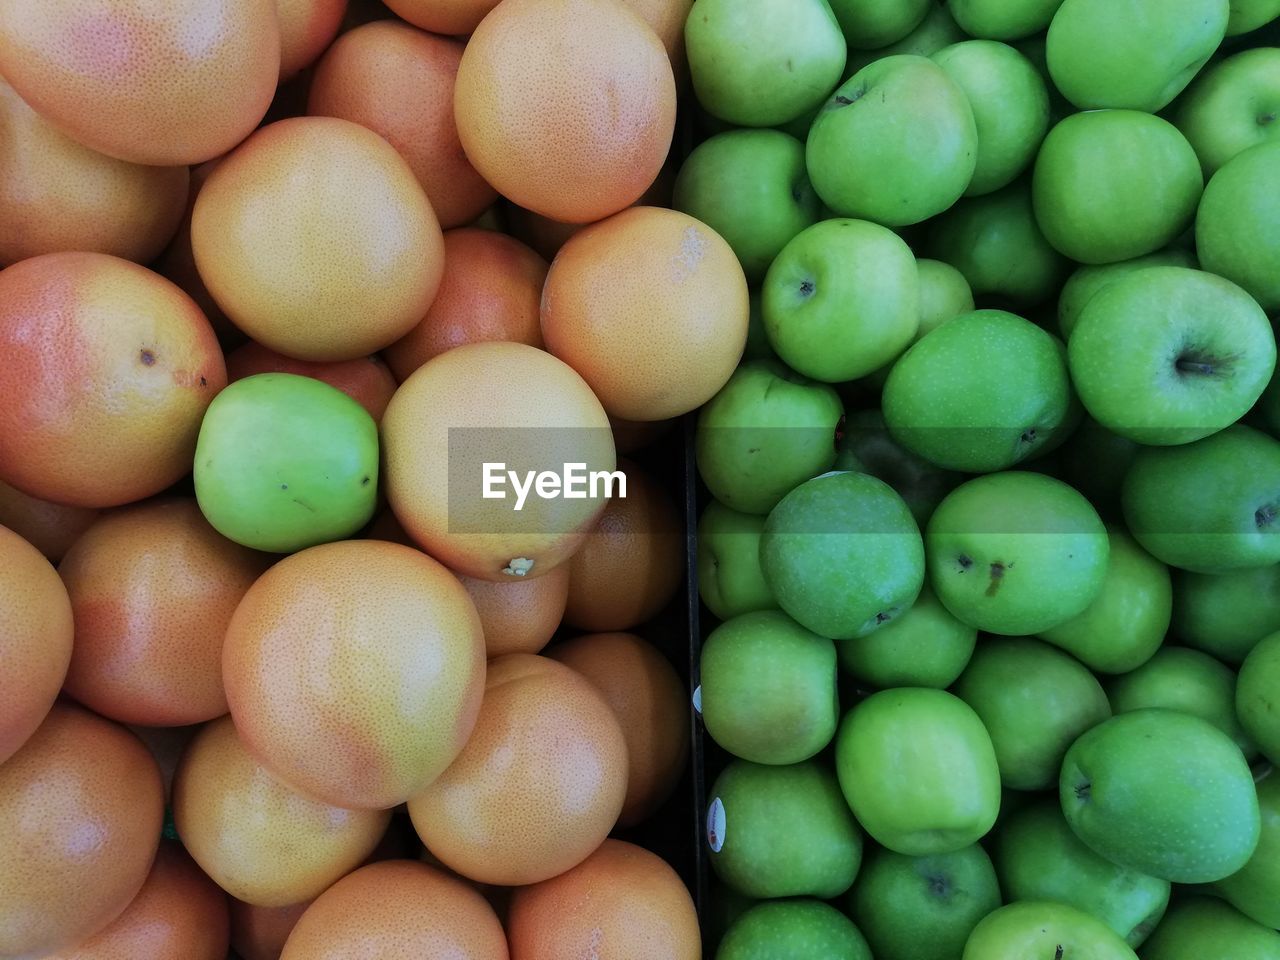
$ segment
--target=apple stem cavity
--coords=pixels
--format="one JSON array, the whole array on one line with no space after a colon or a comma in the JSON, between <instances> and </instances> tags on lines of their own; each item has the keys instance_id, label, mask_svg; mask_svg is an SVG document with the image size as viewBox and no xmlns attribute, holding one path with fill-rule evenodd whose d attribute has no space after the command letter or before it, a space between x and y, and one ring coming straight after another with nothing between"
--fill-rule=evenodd
<instances>
[{"instance_id":1,"label":"apple stem cavity","mask_svg":"<svg viewBox=\"0 0 1280 960\"><path fill-rule=\"evenodd\" d=\"M1064 949L1062 945L1058 943L1055 950L1054 960L1062 960L1064 953Z\"/></svg>"},{"instance_id":2,"label":"apple stem cavity","mask_svg":"<svg viewBox=\"0 0 1280 960\"><path fill-rule=\"evenodd\" d=\"M973 566L974 562L972 558L962 554L956 559L961 573L968 571Z\"/></svg>"},{"instance_id":3,"label":"apple stem cavity","mask_svg":"<svg viewBox=\"0 0 1280 960\"><path fill-rule=\"evenodd\" d=\"M1091 782L1087 781L1076 785L1074 790L1076 798L1083 802L1088 802L1091 798Z\"/></svg>"},{"instance_id":4,"label":"apple stem cavity","mask_svg":"<svg viewBox=\"0 0 1280 960\"><path fill-rule=\"evenodd\" d=\"M1257 527L1261 530L1265 530L1275 523L1278 516L1280 516L1280 505L1273 503L1259 508L1255 513L1255 522Z\"/></svg>"}]
</instances>

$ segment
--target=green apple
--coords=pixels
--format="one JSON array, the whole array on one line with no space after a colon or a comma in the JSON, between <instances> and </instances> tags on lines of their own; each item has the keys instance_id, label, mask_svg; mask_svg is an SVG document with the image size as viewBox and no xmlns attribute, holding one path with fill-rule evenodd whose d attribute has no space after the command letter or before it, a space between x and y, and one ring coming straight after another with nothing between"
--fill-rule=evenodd
<instances>
[{"instance_id":1,"label":"green apple","mask_svg":"<svg viewBox=\"0 0 1280 960\"><path fill-rule=\"evenodd\" d=\"M764 524L764 517L735 511L714 500L703 511L698 527L698 585L701 598L711 612L720 620L727 620L741 614L776 608L776 603L760 569L759 558L759 542Z\"/></svg>"},{"instance_id":2,"label":"green apple","mask_svg":"<svg viewBox=\"0 0 1280 960\"><path fill-rule=\"evenodd\" d=\"M938 260L917 258L919 285L920 318L916 339L920 339L943 323L964 313L972 312L975 308L973 292L963 274L952 265Z\"/></svg>"},{"instance_id":3,"label":"green apple","mask_svg":"<svg viewBox=\"0 0 1280 960\"><path fill-rule=\"evenodd\" d=\"M928 253L956 267L963 274L975 294L998 296L1015 305L1036 305L1056 295L1070 267L1069 262L1046 240L1036 220L1030 187L1026 181L1019 181L996 192L964 199L931 222L927 242Z\"/></svg>"},{"instance_id":4,"label":"green apple","mask_svg":"<svg viewBox=\"0 0 1280 960\"><path fill-rule=\"evenodd\" d=\"M836 642L839 664L854 677L877 688L889 688L905 686L943 689L950 686L962 672L972 656L978 632L951 615L926 585L913 605L884 627L864 637Z\"/></svg>"},{"instance_id":5,"label":"green apple","mask_svg":"<svg viewBox=\"0 0 1280 960\"><path fill-rule=\"evenodd\" d=\"M867 939L876 960L957 960L976 923L1001 905L1000 891L992 862L981 846L974 844L948 853L913 857L878 848L868 852L849 900L850 914Z\"/></svg>"},{"instance_id":6,"label":"green apple","mask_svg":"<svg viewBox=\"0 0 1280 960\"><path fill-rule=\"evenodd\" d=\"M966 482L950 494L936 510L928 526L925 541L932 586L944 605L959 619L983 631L1019 637L1044 632L1084 612L1102 591L1108 566L1109 544L1106 528L1091 505L1071 487L1046 475L1017 471L987 475Z\"/></svg>"},{"instance_id":7,"label":"green apple","mask_svg":"<svg viewBox=\"0 0 1280 960\"><path fill-rule=\"evenodd\" d=\"M1094 419L1112 431L1143 444L1162 445L1184 444L1215 433L1236 422L1253 407L1270 381L1276 365L1276 344L1269 320L1257 303L1238 286L1210 273L1178 266L1160 266L1137 270L1107 285L1092 297L1082 311L1067 348L1072 380L1084 405Z\"/></svg>"},{"instance_id":8,"label":"green apple","mask_svg":"<svg viewBox=\"0 0 1280 960\"><path fill-rule=\"evenodd\" d=\"M750 283L762 279L769 265L790 239L820 218L820 203L809 181L805 165L804 145L796 138L776 130L741 129L718 134L698 145L683 163L674 183L672 206L709 225L727 241L737 256Z\"/></svg>"},{"instance_id":9,"label":"green apple","mask_svg":"<svg viewBox=\"0 0 1280 960\"><path fill-rule=\"evenodd\" d=\"M1064 348L1053 336L1018 315L994 310L980 310L951 319L913 345L892 367L883 390L883 414L892 437L904 447L942 468L972 472L1000 470L1022 461L1046 443L1066 419L1071 408L1071 391Z\"/></svg>"},{"instance_id":10,"label":"green apple","mask_svg":"<svg viewBox=\"0 0 1280 960\"><path fill-rule=\"evenodd\" d=\"M723 771L712 786L706 824L711 866L723 881L743 895L758 898L813 896L828 899L846 892L854 881L861 859L862 839L834 776L826 765L813 762L784 766L765 766L736 759Z\"/></svg>"},{"instance_id":11,"label":"green apple","mask_svg":"<svg viewBox=\"0 0 1280 960\"><path fill-rule=\"evenodd\" d=\"M907 244L889 229L870 222L832 218L805 229L782 249L767 273L762 291L763 321L772 347L787 364L806 376L831 383L863 377L894 359L912 342L919 325L919 281L915 258Z\"/></svg>"},{"instance_id":12,"label":"green apple","mask_svg":"<svg viewBox=\"0 0 1280 960\"><path fill-rule=\"evenodd\" d=\"M1262 825L1260 841L1252 858L1240 871L1214 885L1216 891L1250 919L1274 929L1280 927L1280 775L1275 768L1270 768L1256 782Z\"/></svg>"},{"instance_id":13,"label":"green apple","mask_svg":"<svg viewBox=\"0 0 1280 960\"><path fill-rule=\"evenodd\" d=\"M1124 482L1121 499L1129 529L1144 548L1168 565L1197 572L1215 573L1274 564L1280 561L1280 441L1252 428L1238 424L1194 443L1173 447L1145 447L1139 452Z\"/></svg>"},{"instance_id":14,"label":"green apple","mask_svg":"<svg viewBox=\"0 0 1280 960\"><path fill-rule=\"evenodd\" d=\"M965 195L972 196L989 193L1007 185L1029 166L1048 130L1050 105L1047 86L1033 64L1012 46L992 40L972 40L951 45L933 54L932 58L964 91L972 107L977 131L976 169Z\"/></svg>"},{"instance_id":15,"label":"green apple","mask_svg":"<svg viewBox=\"0 0 1280 960\"><path fill-rule=\"evenodd\" d=\"M759 359L777 359L777 355L770 344L764 326L760 293L757 287L749 292L749 317L748 334L742 358L744 362Z\"/></svg>"},{"instance_id":16,"label":"green apple","mask_svg":"<svg viewBox=\"0 0 1280 960\"><path fill-rule=\"evenodd\" d=\"M1180 571L1175 580L1172 624L1174 635L1188 645L1204 651L1229 664L1239 665L1262 638L1280 629L1280 564L1214 574L1203 574Z\"/></svg>"},{"instance_id":17,"label":"green apple","mask_svg":"<svg viewBox=\"0 0 1280 960\"><path fill-rule=\"evenodd\" d=\"M1235 706L1240 721L1247 733L1256 741L1262 752L1273 764L1280 763L1280 631L1262 639L1247 656L1240 668L1236 692Z\"/></svg>"},{"instance_id":18,"label":"green apple","mask_svg":"<svg viewBox=\"0 0 1280 960\"><path fill-rule=\"evenodd\" d=\"M1236 715L1236 673L1204 652L1170 645L1160 650L1146 663L1134 671L1115 677L1108 682L1107 689L1113 710L1117 715L1150 708L1175 710L1198 717L1212 724L1232 739L1248 759L1257 754L1257 748L1245 732Z\"/></svg>"},{"instance_id":19,"label":"green apple","mask_svg":"<svg viewBox=\"0 0 1280 960\"><path fill-rule=\"evenodd\" d=\"M921 25L934 0L829 0L850 49L877 50L902 40Z\"/></svg>"},{"instance_id":20,"label":"green apple","mask_svg":"<svg viewBox=\"0 0 1280 960\"><path fill-rule=\"evenodd\" d=\"M716 960L787 960L791 958L821 958L825 960L873 960L864 938L852 922L835 908L815 900L788 900L760 904L741 916L724 937L715 955Z\"/></svg>"},{"instance_id":21,"label":"green apple","mask_svg":"<svg viewBox=\"0 0 1280 960\"><path fill-rule=\"evenodd\" d=\"M705 640L701 654L701 711L706 730L713 740L731 754L759 764L790 764L809 759L828 745L835 733L839 717L836 652L832 641L812 633L778 610L745 613L719 625Z\"/></svg>"},{"instance_id":22,"label":"green apple","mask_svg":"<svg viewBox=\"0 0 1280 960\"><path fill-rule=\"evenodd\" d=\"M1176 900L1155 932L1144 946L1142 960L1207 960L1211 958L1226 960L1280 960L1280 933L1254 922L1226 903L1210 897L1195 896Z\"/></svg>"},{"instance_id":23,"label":"green apple","mask_svg":"<svg viewBox=\"0 0 1280 960\"><path fill-rule=\"evenodd\" d=\"M1227 36L1235 36L1255 30L1280 17L1280 0L1230 0L1231 13L1227 29Z\"/></svg>"},{"instance_id":24,"label":"green apple","mask_svg":"<svg viewBox=\"0 0 1280 960\"><path fill-rule=\"evenodd\" d=\"M800 483L830 468L836 458L836 431L843 413L840 398L832 387L808 380L777 361L760 360L744 363L699 413L695 437L696 460L700 475L715 498L740 512L765 514Z\"/></svg>"},{"instance_id":25,"label":"green apple","mask_svg":"<svg viewBox=\"0 0 1280 960\"><path fill-rule=\"evenodd\" d=\"M993 856L1002 891L1009 901L1048 901L1065 904L1101 920L1133 949L1139 947L1162 917L1170 899L1171 883L1111 863L1086 846L1071 829L1055 799L1038 799L1009 816L997 829Z\"/></svg>"},{"instance_id":26,"label":"green apple","mask_svg":"<svg viewBox=\"0 0 1280 960\"><path fill-rule=\"evenodd\" d=\"M769 515L760 542L760 559L765 578L782 609L815 633L838 640L864 636L891 621L915 602L924 580L924 549L919 529L906 504L887 484L871 476L849 472L836 472L807 481L788 494Z\"/></svg>"},{"instance_id":27,"label":"green apple","mask_svg":"<svg viewBox=\"0 0 1280 960\"><path fill-rule=\"evenodd\" d=\"M919 525L925 525L937 505L961 480L958 474L942 469L899 444L891 435L879 410L862 410L846 417L837 453L836 468L869 474L885 482L903 498Z\"/></svg>"},{"instance_id":28,"label":"green apple","mask_svg":"<svg viewBox=\"0 0 1280 960\"><path fill-rule=\"evenodd\" d=\"M1131 948L1102 921L1067 904L1044 901L1023 901L1006 905L988 915L977 925L966 945L962 960L1073 960L1138 960Z\"/></svg>"},{"instance_id":29,"label":"green apple","mask_svg":"<svg viewBox=\"0 0 1280 960\"><path fill-rule=\"evenodd\" d=\"M994 747L1003 785L1020 790L1044 790L1056 783L1064 754L1077 737L1112 715L1107 696L1093 674L1072 657L1042 642L1026 637L988 638L979 643L968 665L951 690L973 709L985 725Z\"/></svg>"},{"instance_id":30,"label":"green apple","mask_svg":"<svg viewBox=\"0 0 1280 960\"><path fill-rule=\"evenodd\" d=\"M871 51L850 50L845 72L846 79L871 63L889 56L908 55L929 57L940 49L957 42L967 39L965 32L957 25L944 5L929 3L929 11L921 22L910 34L893 44Z\"/></svg>"},{"instance_id":31,"label":"green apple","mask_svg":"<svg viewBox=\"0 0 1280 960\"><path fill-rule=\"evenodd\" d=\"M1108 565L1102 589L1090 605L1075 617L1040 633L1041 638L1070 653L1092 670L1104 673L1125 673L1136 669L1149 660L1161 645L1167 633L1171 617L1172 593L1168 569L1139 546L1129 535L1113 527L1107 532L1110 548Z\"/></svg>"},{"instance_id":32,"label":"green apple","mask_svg":"<svg viewBox=\"0 0 1280 960\"><path fill-rule=\"evenodd\" d=\"M362 405L334 387L313 378L283 373L268 373L248 377L225 388L210 405L201 424L194 460L194 487L199 506L211 525L227 538L255 549L282 554L351 536L369 522L375 510L379 471L378 427Z\"/></svg>"},{"instance_id":33,"label":"green apple","mask_svg":"<svg viewBox=\"0 0 1280 960\"><path fill-rule=\"evenodd\" d=\"M1275 122L1280 114L1280 50L1273 47L1258 47L1237 54L1209 67L1194 82L1179 102L1176 123L1199 156L1205 177L1210 177L1231 159L1248 148L1280 137L1280 123Z\"/></svg>"},{"instance_id":34,"label":"green apple","mask_svg":"<svg viewBox=\"0 0 1280 960\"><path fill-rule=\"evenodd\" d=\"M1048 27L1062 0L947 0L947 7L960 27L971 36L999 40L1021 39L1039 33Z\"/></svg>"},{"instance_id":35,"label":"green apple","mask_svg":"<svg viewBox=\"0 0 1280 960\"><path fill-rule=\"evenodd\" d=\"M1161 118L1132 110L1100 110L1071 115L1054 126L1045 139L1033 171L1033 198L1036 217L1047 240L1064 255L1086 264L1102 264L1131 259L1163 248L1191 224L1203 189L1203 179L1195 152L1176 127Z\"/></svg>"},{"instance_id":36,"label":"green apple","mask_svg":"<svg viewBox=\"0 0 1280 960\"><path fill-rule=\"evenodd\" d=\"M1229 0L1128 0L1122 4L1111 0L1064 0L1049 26L1047 41L1048 65L1055 83L1068 100L1081 109L1120 108L1156 113L1170 103L1189 83L1217 49L1224 36L1229 18Z\"/></svg>"},{"instance_id":37,"label":"green apple","mask_svg":"<svg viewBox=\"0 0 1280 960\"><path fill-rule=\"evenodd\" d=\"M1154 266L1172 266L1195 268L1197 264L1194 256L1191 252L1177 248L1171 248L1132 259L1109 264L1080 266L1070 276L1060 292L1058 303L1058 323L1060 335L1068 342L1084 308L1094 295L1111 283L1141 269Z\"/></svg>"},{"instance_id":38,"label":"green apple","mask_svg":"<svg viewBox=\"0 0 1280 960\"><path fill-rule=\"evenodd\" d=\"M1215 173L1205 189L1196 220L1196 245L1203 267L1242 286L1269 312L1280 310L1280 140L1274 139L1240 153Z\"/></svg>"},{"instance_id":39,"label":"green apple","mask_svg":"<svg viewBox=\"0 0 1280 960\"><path fill-rule=\"evenodd\" d=\"M1085 495L1105 517L1117 519L1121 518L1120 493L1123 481L1139 449L1139 445L1102 427L1086 415L1059 451L1060 477Z\"/></svg>"},{"instance_id":40,"label":"green apple","mask_svg":"<svg viewBox=\"0 0 1280 960\"><path fill-rule=\"evenodd\" d=\"M963 701L945 691L920 688L898 688L873 694L850 711L841 724L836 743L836 767L842 791L857 820L872 838L895 853L916 856L954 852L975 842L990 830L998 815L1000 800L999 770L991 740L979 717Z\"/></svg>"},{"instance_id":41,"label":"green apple","mask_svg":"<svg viewBox=\"0 0 1280 960\"><path fill-rule=\"evenodd\" d=\"M1060 799L1066 819L1083 842L1113 863L1176 883L1211 883L1236 872L1248 861L1258 842L1260 825L1257 799L1249 766L1237 745L1215 726L1195 716L1164 709L1144 709L1116 716L1082 735L1065 755L1060 781Z\"/></svg>"},{"instance_id":42,"label":"green apple","mask_svg":"<svg viewBox=\"0 0 1280 960\"><path fill-rule=\"evenodd\" d=\"M807 165L813 186L826 205L842 216L863 218L895 227L918 223L950 207L967 190L977 163L977 132L973 111L964 92L938 65L922 56L898 55L877 60L844 82L826 102L810 130L806 148Z\"/></svg>"},{"instance_id":43,"label":"green apple","mask_svg":"<svg viewBox=\"0 0 1280 960\"><path fill-rule=\"evenodd\" d=\"M691 79L697 99L710 114L739 126L764 127L785 123L809 111L824 100L839 81L846 63L846 43L827 0L695 0L686 19L684 35Z\"/></svg>"}]
</instances>

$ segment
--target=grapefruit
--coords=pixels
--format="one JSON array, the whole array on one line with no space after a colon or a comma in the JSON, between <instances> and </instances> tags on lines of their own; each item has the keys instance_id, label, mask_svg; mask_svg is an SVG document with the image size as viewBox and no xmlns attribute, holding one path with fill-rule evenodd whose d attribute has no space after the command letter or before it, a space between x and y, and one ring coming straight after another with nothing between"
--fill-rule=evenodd
<instances>
[{"instance_id":1,"label":"grapefruit","mask_svg":"<svg viewBox=\"0 0 1280 960\"><path fill-rule=\"evenodd\" d=\"M580 865L562 875L514 892L508 922L511 960L561 960L580 957L595 960L701 960L701 938L696 911L690 894L674 870L655 854L629 843L609 839Z\"/></svg>"},{"instance_id":2,"label":"grapefruit","mask_svg":"<svg viewBox=\"0 0 1280 960\"><path fill-rule=\"evenodd\" d=\"M661 420L681 415L707 402L730 377L743 353L748 327L748 290L742 268L729 245L714 230L680 212L652 207L634 207L574 235L557 254L547 278L542 301L542 330L547 349L581 373L611 415L630 420Z\"/></svg>"},{"instance_id":3,"label":"grapefruit","mask_svg":"<svg viewBox=\"0 0 1280 960\"><path fill-rule=\"evenodd\" d=\"M0 451L0 477L34 497L78 506L103 507L127 503L161 491L190 471L198 429L205 409L226 381L224 361L212 329L191 299L167 280L138 265L99 253L56 253L21 261L0 273Z\"/></svg>"},{"instance_id":4,"label":"grapefruit","mask_svg":"<svg viewBox=\"0 0 1280 960\"><path fill-rule=\"evenodd\" d=\"M159 843L163 814L163 791L158 768L142 743L125 729L76 706L56 704L28 742L0 767L0 900L0 957L42 956L80 944L115 920L137 895L147 877Z\"/></svg>"},{"instance_id":5,"label":"grapefruit","mask_svg":"<svg viewBox=\"0 0 1280 960\"><path fill-rule=\"evenodd\" d=\"M6 526L34 546L51 562L57 563L74 542L99 517L99 510L63 505L33 497L0 480L0 526Z\"/></svg>"},{"instance_id":6,"label":"grapefruit","mask_svg":"<svg viewBox=\"0 0 1280 960\"><path fill-rule=\"evenodd\" d=\"M567 565L561 565L546 575L534 579L494 582L464 576L458 577L475 604L481 620L488 658L492 658L510 653L538 654L550 641L563 617L569 586L569 570Z\"/></svg>"},{"instance_id":7,"label":"grapefruit","mask_svg":"<svg viewBox=\"0 0 1280 960\"><path fill-rule=\"evenodd\" d=\"M311 115L336 117L359 123L385 138L407 162L429 198L442 226L448 228L471 222L498 197L496 191L478 174L463 151L454 117L454 85L463 50L463 43L423 32L403 23L383 19L344 33L318 64L310 89L307 110Z\"/></svg>"},{"instance_id":8,"label":"grapefruit","mask_svg":"<svg viewBox=\"0 0 1280 960\"><path fill-rule=\"evenodd\" d=\"M231 945L240 960L278 960L290 933L312 901L272 908L261 907L230 898Z\"/></svg>"},{"instance_id":9,"label":"grapefruit","mask_svg":"<svg viewBox=\"0 0 1280 960\"><path fill-rule=\"evenodd\" d=\"M496 915L481 895L465 883L419 862L395 859L363 867L334 884L303 913L286 944L280 960L352 960L357 957L375 957L379 960L508 960L505 935Z\"/></svg>"},{"instance_id":10,"label":"grapefruit","mask_svg":"<svg viewBox=\"0 0 1280 960\"><path fill-rule=\"evenodd\" d=\"M436 781L409 801L409 812L419 836L431 852L449 868L474 881L507 886L535 883L572 869L599 846L616 824L626 793L627 757L625 740L615 715L594 687L574 671L545 657L513 653L490 662L483 703L474 733L455 762Z\"/></svg>"},{"instance_id":11,"label":"grapefruit","mask_svg":"<svg viewBox=\"0 0 1280 960\"><path fill-rule=\"evenodd\" d=\"M269 774L246 750L229 716L206 725L190 744L181 761L174 781L173 810L177 830L190 853L219 886L237 899L269 907L286 906L315 897L329 885L361 863L375 847L390 821L389 812L347 810L303 796Z\"/></svg>"},{"instance_id":12,"label":"grapefruit","mask_svg":"<svg viewBox=\"0 0 1280 960\"><path fill-rule=\"evenodd\" d=\"M210 526L193 499L152 500L103 515L70 549L59 568L75 617L75 644L66 681L66 692L98 713L121 722L151 726L179 726L209 720L228 712L221 676L221 651L226 628L240 599L269 564L269 558L225 539Z\"/></svg>"},{"instance_id":13,"label":"grapefruit","mask_svg":"<svg viewBox=\"0 0 1280 960\"><path fill-rule=\"evenodd\" d=\"M541 294L549 265L534 251L505 234L478 228L461 228L444 233L445 269L437 295L425 317L413 330L383 352L398 381L403 381L426 361L457 346L472 342L508 341L543 347L539 316Z\"/></svg>"},{"instance_id":14,"label":"grapefruit","mask_svg":"<svg viewBox=\"0 0 1280 960\"><path fill-rule=\"evenodd\" d=\"M677 75L682 77L687 71L684 49L684 27L694 0L623 0L627 5L643 18L654 31L663 45Z\"/></svg>"},{"instance_id":15,"label":"grapefruit","mask_svg":"<svg viewBox=\"0 0 1280 960\"><path fill-rule=\"evenodd\" d=\"M570 561L570 580L565 619L571 625L590 631L628 630L652 618L666 606L679 588L684 572L684 543L682 522L669 495L632 464L625 467L627 482L626 497L612 497L582 546Z\"/></svg>"},{"instance_id":16,"label":"grapefruit","mask_svg":"<svg viewBox=\"0 0 1280 960\"><path fill-rule=\"evenodd\" d=\"M78 144L32 110L7 83L0 79L0 220L6 227L0 238L0 266L44 253L79 250L106 253L143 263L155 258L173 236L182 217L188 191L188 168L147 166L114 159Z\"/></svg>"},{"instance_id":17,"label":"grapefruit","mask_svg":"<svg viewBox=\"0 0 1280 960\"><path fill-rule=\"evenodd\" d=\"M230 352L226 358L228 381L232 382L261 373L288 373L320 380L341 391L359 403L376 421L380 419L396 388L397 383L386 363L376 355L343 361L317 362L297 360L282 355L260 344L251 341Z\"/></svg>"},{"instance_id":18,"label":"grapefruit","mask_svg":"<svg viewBox=\"0 0 1280 960\"><path fill-rule=\"evenodd\" d=\"M4 665L0 673L0 765L6 761L31 737L46 717L62 685L72 653L73 617L66 589L49 561L33 546L10 529L0 526L0 662Z\"/></svg>"},{"instance_id":19,"label":"grapefruit","mask_svg":"<svg viewBox=\"0 0 1280 960\"><path fill-rule=\"evenodd\" d=\"M579 637L550 649L548 656L576 670L601 693L619 720L627 745L628 764L627 792L619 822L629 827L649 817L671 796L683 772L689 753L689 715L686 688L667 659L646 641L629 633L605 633Z\"/></svg>"},{"instance_id":20,"label":"grapefruit","mask_svg":"<svg viewBox=\"0 0 1280 960\"><path fill-rule=\"evenodd\" d=\"M346 360L365 356L398 339L420 320L433 300L443 267L443 242L435 213L408 165L384 139L357 124L327 116L286 119L263 128L217 165L199 192L192 215L192 248L201 278L228 317L250 337L279 352L303 360Z\"/></svg>"},{"instance_id":21,"label":"grapefruit","mask_svg":"<svg viewBox=\"0 0 1280 960\"><path fill-rule=\"evenodd\" d=\"M175 165L199 163L227 151L246 137L260 121L273 97L280 66L280 37L274 0L167 0L163 3L134 0L99 0L87 6L82 0L9 0L0 6L0 71L32 107L80 143L114 157L140 164Z\"/></svg>"},{"instance_id":22,"label":"grapefruit","mask_svg":"<svg viewBox=\"0 0 1280 960\"><path fill-rule=\"evenodd\" d=\"M285 81L312 64L332 43L338 32L347 9L347 0L275 0L281 41L280 78Z\"/></svg>"},{"instance_id":23,"label":"grapefruit","mask_svg":"<svg viewBox=\"0 0 1280 960\"><path fill-rule=\"evenodd\" d=\"M523 481L527 472L564 471L566 463L583 463L586 474L614 470L615 458L607 417L589 387L571 368L543 351L524 344L493 342L462 345L425 363L402 384L384 414L382 429L388 501L407 533L435 557L460 574L495 581L541 576L567 560L581 543L603 505L604 484L597 484L597 496L575 499L529 496L518 512L511 483L490 491L507 494L504 499L485 498L485 464L503 464Z\"/></svg>"},{"instance_id":24,"label":"grapefruit","mask_svg":"<svg viewBox=\"0 0 1280 960\"><path fill-rule=\"evenodd\" d=\"M470 34L489 12L498 4L499 0L388 0L386 5L401 18L425 30L440 34L460 36Z\"/></svg>"},{"instance_id":25,"label":"grapefruit","mask_svg":"<svg viewBox=\"0 0 1280 960\"><path fill-rule=\"evenodd\" d=\"M617 0L504 0L476 29L466 47L456 79L455 106L459 134L466 153L482 176L512 202L553 219L573 223L593 222L631 205L653 182L665 162L674 131L676 92L671 64L659 39L639 15Z\"/></svg>"},{"instance_id":26,"label":"grapefruit","mask_svg":"<svg viewBox=\"0 0 1280 960\"><path fill-rule=\"evenodd\" d=\"M225 960L230 942L227 897L195 864L179 843L165 841L160 844L150 873L138 894L118 918L98 933L76 947L56 954L50 960L218 960Z\"/></svg>"},{"instance_id":27,"label":"grapefruit","mask_svg":"<svg viewBox=\"0 0 1280 960\"><path fill-rule=\"evenodd\" d=\"M223 650L224 681L232 715L247 747L268 769L300 791L336 806L370 809L393 807L429 784L457 756L474 725L484 688L484 642L475 606L454 575L418 550L388 542L367 540L332 543L310 548L280 561L250 588L231 620Z\"/></svg>"}]
</instances>

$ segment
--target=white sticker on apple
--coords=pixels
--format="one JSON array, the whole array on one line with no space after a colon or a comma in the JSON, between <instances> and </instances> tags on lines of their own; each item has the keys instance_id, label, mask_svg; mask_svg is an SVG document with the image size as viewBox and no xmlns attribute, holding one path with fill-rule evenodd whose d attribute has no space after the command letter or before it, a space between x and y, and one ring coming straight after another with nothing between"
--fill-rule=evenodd
<instances>
[{"instance_id":1,"label":"white sticker on apple","mask_svg":"<svg viewBox=\"0 0 1280 960\"><path fill-rule=\"evenodd\" d=\"M707 815L706 829L708 844L713 853L719 853L724 845L726 834L726 818L724 805L718 796L711 802Z\"/></svg>"},{"instance_id":2,"label":"white sticker on apple","mask_svg":"<svg viewBox=\"0 0 1280 960\"><path fill-rule=\"evenodd\" d=\"M696 712L701 716L702 710L702 694L701 685L698 685L693 692L692 700L693 706Z\"/></svg>"}]
</instances>

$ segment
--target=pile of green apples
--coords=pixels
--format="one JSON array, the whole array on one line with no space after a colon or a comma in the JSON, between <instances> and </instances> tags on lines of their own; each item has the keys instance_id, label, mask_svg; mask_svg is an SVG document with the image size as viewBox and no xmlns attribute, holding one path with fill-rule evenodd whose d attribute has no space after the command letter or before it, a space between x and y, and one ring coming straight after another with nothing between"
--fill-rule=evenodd
<instances>
[{"instance_id":1,"label":"pile of green apples","mask_svg":"<svg viewBox=\"0 0 1280 960\"><path fill-rule=\"evenodd\" d=\"M685 27L691 77L706 135L678 171L674 204L720 231L754 283L752 333L741 368L698 416L696 461L708 495L699 525L698 584L710 621L696 700L707 734L725 753L709 792L705 837L717 882L720 960L1280 960L1280 719L1280 393L1273 319L1280 307L1280 0L695 0Z\"/></svg>"}]
</instances>

